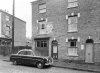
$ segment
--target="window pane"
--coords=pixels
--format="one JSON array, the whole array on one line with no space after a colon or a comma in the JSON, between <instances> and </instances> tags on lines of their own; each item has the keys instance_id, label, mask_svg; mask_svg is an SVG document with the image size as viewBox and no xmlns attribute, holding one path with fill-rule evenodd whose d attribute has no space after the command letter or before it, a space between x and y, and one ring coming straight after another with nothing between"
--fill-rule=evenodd
<instances>
[{"instance_id":1,"label":"window pane","mask_svg":"<svg viewBox=\"0 0 100 73\"><path fill-rule=\"evenodd\" d=\"M75 7L79 6L78 5L78 2L71 2L69 3L68 4L68 8Z\"/></svg>"},{"instance_id":2,"label":"window pane","mask_svg":"<svg viewBox=\"0 0 100 73\"><path fill-rule=\"evenodd\" d=\"M77 24L69 24L68 27L68 32L74 32L78 31L77 26Z\"/></svg>"},{"instance_id":3,"label":"window pane","mask_svg":"<svg viewBox=\"0 0 100 73\"><path fill-rule=\"evenodd\" d=\"M37 47L40 47L40 43L41 42L37 41Z\"/></svg>"},{"instance_id":4,"label":"window pane","mask_svg":"<svg viewBox=\"0 0 100 73\"><path fill-rule=\"evenodd\" d=\"M77 52L77 48L68 48L68 55L71 56L78 56Z\"/></svg>"},{"instance_id":5,"label":"window pane","mask_svg":"<svg viewBox=\"0 0 100 73\"><path fill-rule=\"evenodd\" d=\"M70 46L72 47L76 47L76 42L75 41L71 41Z\"/></svg>"},{"instance_id":6,"label":"window pane","mask_svg":"<svg viewBox=\"0 0 100 73\"><path fill-rule=\"evenodd\" d=\"M41 29L45 29L45 24L42 24L41 27Z\"/></svg>"},{"instance_id":7,"label":"window pane","mask_svg":"<svg viewBox=\"0 0 100 73\"><path fill-rule=\"evenodd\" d=\"M48 42L44 41L44 47L47 47L47 43Z\"/></svg>"},{"instance_id":8,"label":"window pane","mask_svg":"<svg viewBox=\"0 0 100 73\"><path fill-rule=\"evenodd\" d=\"M26 51L22 51L17 54L23 55L26 55Z\"/></svg>"},{"instance_id":9,"label":"window pane","mask_svg":"<svg viewBox=\"0 0 100 73\"><path fill-rule=\"evenodd\" d=\"M77 16L73 17L69 17L68 20L68 24L75 24L79 21L77 21Z\"/></svg>"},{"instance_id":10,"label":"window pane","mask_svg":"<svg viewBox=\"0 0 100 73\"><path fill-rule=\"evenodd\" d=\"M68 0L68 2L74 2L79 0Z\"/></svg>"},{"instance_id":11,"label":"window pane","mask_svg":"<svg viewBox=\"0 0 100 73\"><path fill-rule=\"evenodd\" d=\"M6 15L6 21L9 21L9 16Z\"/></svg>"},{"instance_id":12,"label":"window pane","mask_svg":"<svg viewBox=\"0 0 100 73\"><path fill-rule=\"evenodd\" d=\"M40 6L39 4L39 9L46 9L46 4L41 4Z\"/></svg>"},{"instance_id":13,"label":"window pane","mask_svg":"<svg viewBox=\"0 0 100 73\"><path fill-rule=\"evenodd\" d=\"M40 8L39 13L45 13L46 11L46 9L41 9Z\"/></svg>"},{"instance_id":14,"label":"window pane","mask_svg":"<svg viewBox=\"0 0 100 73\"><path fill-rule=\"evenodd\" d=\"M42 40L41 43L41 47L44 47L44 44Z\"/></svg>"}]
</instances>

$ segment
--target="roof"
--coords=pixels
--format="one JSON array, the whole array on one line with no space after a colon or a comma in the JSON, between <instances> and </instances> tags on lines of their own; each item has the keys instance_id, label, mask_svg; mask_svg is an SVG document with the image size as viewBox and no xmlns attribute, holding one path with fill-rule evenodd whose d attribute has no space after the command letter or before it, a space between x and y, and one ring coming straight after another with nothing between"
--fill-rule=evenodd
<instances>
[{"instance_id":1,"label":"roof","mask_svg":"<svg viewBox=\"0 0 100 73\"><path fill-rule=\"evenodd\" d=\"M1 10L0 11L1 12L2 12L10 16L13 16L13 15L5 11ZM14 17L19 20L25 23L27 22L19 18L14 16Z\"/></svg>"}]
</instances>

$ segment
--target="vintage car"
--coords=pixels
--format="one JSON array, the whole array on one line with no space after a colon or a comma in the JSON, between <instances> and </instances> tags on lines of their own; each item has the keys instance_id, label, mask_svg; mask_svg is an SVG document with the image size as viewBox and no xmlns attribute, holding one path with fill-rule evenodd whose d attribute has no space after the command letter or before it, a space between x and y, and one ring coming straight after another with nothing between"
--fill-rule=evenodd
<instances>
[{"instance_id":1,"label":"vintage car","mask_svg":"<svg viewBox=\"0 0 100 73\"><path fill-rule=\"evenodd\" d=\"M10 57L10 61L13 62L14 65L21 64L26 64L35 66L39 68L42 68L47 65L49 66L53 63L53 59L54 58L50 57L36 56L32 50L26 49L22 49L24 50L20 50L17 54L12 54Z\"/></svg>"}]
</instances>

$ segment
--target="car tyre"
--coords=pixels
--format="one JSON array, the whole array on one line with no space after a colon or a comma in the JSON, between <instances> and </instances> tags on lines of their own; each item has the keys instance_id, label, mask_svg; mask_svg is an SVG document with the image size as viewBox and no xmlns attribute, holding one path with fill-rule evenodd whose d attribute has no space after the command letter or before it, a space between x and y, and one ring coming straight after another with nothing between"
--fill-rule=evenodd
<instances>
[{"instance_id":1,"label":"car tyre","mask_svg":"<svg viewBox=\"0 0 100 73\"><path fill-rule=\"evenodd\" d=\"M43 64L40 62L37 63L37 68L42 69L43 68Z\"/></svg>"},{"instance_id":2,"label":"car tyre","mask_svg":"<svg viewBox=\"0 0 100 73\"><path fill-rule=\"evenodd\" d=\"M13 65L17 65L18 64L16 60L14 62L13 60Z\"/></svg>"}]
</instances>

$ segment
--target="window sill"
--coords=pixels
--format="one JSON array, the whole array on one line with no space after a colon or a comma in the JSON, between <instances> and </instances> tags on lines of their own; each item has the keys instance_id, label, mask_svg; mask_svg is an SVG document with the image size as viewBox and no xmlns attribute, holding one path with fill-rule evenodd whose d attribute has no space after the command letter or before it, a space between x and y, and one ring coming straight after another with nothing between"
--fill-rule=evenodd
<instances>
[{"instance_id":1,"label":"window sill","mask_svg":"<svg viewBox=\"0 0 100 73\"><path fill-rule=\"evenodd\" d=\"M68 55L68 57L78 57L78 55Z\"/></svg>"},{"instance_id":2,"label":"window sill","mask_svg":"<svg viewBox=\"0 0 100 73\"><path fill-rule=\"evenodd\" d=\"M66 31L69 33L78 33L78 30L74 31Z\"/></svg>"}]
</instances>

